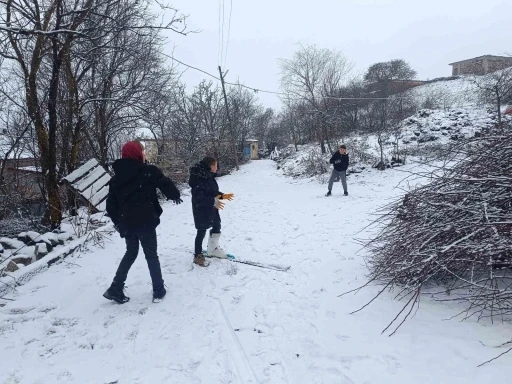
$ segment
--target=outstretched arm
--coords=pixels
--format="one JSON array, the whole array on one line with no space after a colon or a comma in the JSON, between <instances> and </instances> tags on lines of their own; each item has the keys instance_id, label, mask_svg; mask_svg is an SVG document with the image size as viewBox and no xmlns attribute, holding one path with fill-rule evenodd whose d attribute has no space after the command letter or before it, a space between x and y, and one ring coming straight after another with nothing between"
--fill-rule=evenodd
<instances>
[{"instance_id":1,"label":"outstretched arm","mask_svg":"<svg viewBox=\"0 0 512 384\"><path fill-rule=\"evenodd\" d=\"M161 170L154 166L155 171L155 175L157 188L161 190L161 192L165 195L168 200L176 200L180 199L180 192L170 178L165 176L161 171Z\"/></svg>"}]
</instances>

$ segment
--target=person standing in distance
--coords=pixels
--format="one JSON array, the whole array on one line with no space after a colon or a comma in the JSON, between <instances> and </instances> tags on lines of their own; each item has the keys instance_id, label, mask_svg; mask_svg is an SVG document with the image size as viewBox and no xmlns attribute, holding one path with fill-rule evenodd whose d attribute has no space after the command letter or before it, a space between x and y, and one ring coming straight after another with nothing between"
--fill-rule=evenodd
<instances>
[{"instance_id":1,"label":"person standing in distance","mask_svg":"<svg viewBox=\"0 0 512 384\"><path fill-rule=\"evenodd\" d=\"M346 178L346 172L348 168L349 164L349 157L346 146L343 143L339 148L332 156L330 160L330 164L333 164L334 168L332 171L328 186L328 191L326 196L331 196L331 193L334 181L339 177L341 181L344 191L344 195L348 197L348 192Z\"/></svg>"}]
</instances>

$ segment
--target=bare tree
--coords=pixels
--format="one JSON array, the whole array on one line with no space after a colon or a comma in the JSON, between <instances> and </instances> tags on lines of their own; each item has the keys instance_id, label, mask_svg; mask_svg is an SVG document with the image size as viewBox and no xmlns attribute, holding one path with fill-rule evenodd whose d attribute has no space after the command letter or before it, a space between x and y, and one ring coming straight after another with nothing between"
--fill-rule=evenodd
<instances>
[{"instance_id":1,"label":"bare tree","mask_svg":"<svg viewBox=\"0 0 512 384\"><path fill-rule=\"evenodd\" d=\"M76 166L82 134L89 133L89 143L102 162L106 162L109 143L115 140L116 134L132 124L140 117L140 106L148 97L142 90L160 85L153 69L162 58L157 49L159 42L158 31L166 28L184 34L183 17L176 14L168 25L157 25L148 13L150 1L90 0L56 0L27 2L23 0L0 0L0 56L11 63L3 66L19 75L24 92L24 106L33 126L44 179L44 193L47 203L47 220L53 228L59 224L62 216L62 206L58 189L58 174ZM125 97L119 98L119 90L125 91ZM90 130L97 127L96 135ZM94 116L90 121L87 116Z\"/></svg>"},{"instance_id":2,"label":"bare tree","mask_svg":"<svg viewBox=\"0 0 512 384\"><path fill-rule=\"evenodd\" d=\"M507 99L512 98L512 66L483 76L473 76L471 81L476 85L480 92L480 95L484 101L494 105L495 106L498 118L498 124L502 126L502 117L501 108L503 104Z\"/></svg>"},{"instance_id":3,"label":"bare tree","mask_svg":"<svg viewBox=\"0 0 512 384\"><path fill-rule=\"evenodd\" d=\"M311 110L311 113L315 116L314 123L314 128L321 146L322 153L326 152L325 144L328 137L322 110L325 105L325 97L331 96L334 90L340 86L343 79L348 74L352 67L341 53L327 49L319 48L313 45L305 47L301 45L294 55L292 59L282 59L280 63L281 69L281 87L286 94L286 98L298 101L305 101Z\"/></svg>"}]
</instances>

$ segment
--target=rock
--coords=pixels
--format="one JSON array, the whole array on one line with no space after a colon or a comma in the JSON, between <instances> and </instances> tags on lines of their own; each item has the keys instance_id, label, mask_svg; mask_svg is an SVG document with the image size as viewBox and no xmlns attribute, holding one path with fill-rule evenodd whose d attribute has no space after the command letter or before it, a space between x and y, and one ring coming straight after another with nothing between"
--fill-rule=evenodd
<instances>
[{"instance_id":1,"label":"rock","mask_svg":"<svg viewBox=\"0 0 512 384\"><path fill-rule=\"evenodd\" d=\"M15 239L11 239L3 237L4 238L0 238L0 243L4 248L9 249L19 249L25 246L25 245L26 244L21 241Z\"/></svg>"},{"instance_id":2,"label":"rock","mask_svg":"<svg viewBox=\"0 0 512 384\"><path fill-rule=\"evenodd\" d=\"M53 246L55 246L59 244L59 240L57 234L50 232L46 233L42 236L45 240L46 240Z\"/></svg>"},{"instance_id":3,"label":"rock","mask_svg":"<svg viewBox=\"0 0 512 384\"><path fill-rule=\"evenodd\" d=\"M74 235L68 232L64 233L62 233L58 235L57 236L59 243L59 244L63 244L67 241L71 241L75 239Z\"/></svg>"},{"instance_id":4,"label":"rock","mask_svg":"<svg viewBox=\"0 0 512 384\"><path fill-rule=\"evenodd\" d=\"M23 255L31 255L31 256L35 255L35 246L29 246L25 245L25 246L16 250L12 253L12 256Z\"/></svg>"},{"instance_id":5,"label":"rock","mask_svg":"<svg viewBox=\"0 0 512 384\"><path fill-rule=\"evenodd\" d=\"M23 233L18 234L17 238L19 241L26 242L27 236L26 232L21 232Z\"/></svg>"},{"instance_id":6,"label":"rock","mask_svg":"<svg viewBox=\"0 0 512 384\"><path fill-rule=\"evenodd\" d=\"M26 241L28 245L34 245L39 242L41 242L41 234L38 233L34 231L28 231L26 234L27 241Z\"/></svg>"},{"instance_id":7,"label":"rock","mask_svg":"<svg viewBox=\"0 0 512 384\"><path fill-rule=\"evenodd\" d=\"M8 272L14 272L18 270L19 268L16 263L12 260L10 260L7 264L6 268L5 266L5 271Z\"/></svg>"},{"instance_id":8,"label":"rock","mask_svg":"<svg viewBox=\"0 0 512 384\"><path fill-rule=\"evenodd\" d=\"M49 253L46 243L38 243L40 244L36 244L35 252L36 260L39 260L45 256Z\"/></svg>"},{"instance_id":9,"label":"rock","mask_svg":"<svg viewBox=\"0 0 512 384\"><path fill-rule=\"evenodd\" d=\"M28 233L27 231L27 244L30 245L36 245L41 243L45 243L49 252L53 249L53 246L50 240L45 236L33 231L29 231Z\"/></svg>"},{"instance_id":10,"label":"rock","mask_svg":"<svg viewBox=\"0 0 512 384\"><path fill-rule=\"evenodd\" d=\"M23 265L24 266L30 265L31 264L33 260L33 256L25 255L26 254L21 254L15 256L11 259L14 263Z\"/></svg>"}]
</instances>

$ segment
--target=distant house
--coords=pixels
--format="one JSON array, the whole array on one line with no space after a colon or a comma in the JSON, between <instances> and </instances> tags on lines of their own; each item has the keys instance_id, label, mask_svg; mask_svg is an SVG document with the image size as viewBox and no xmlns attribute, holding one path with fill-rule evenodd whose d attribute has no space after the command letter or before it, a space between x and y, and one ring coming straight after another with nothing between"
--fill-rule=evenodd
<instances>
[{"instance_id":1,"label":"distant house","mask_svg":"<svg viewBox=\"0 0 512 384\"><path fill-rule=\"evenodd\" d=\"M497 71L508 67L512 67L512 57L502 56L485 55L448 64L452 66L452 76L467 75L483 75Z\"/></svg>"},{"instance_id":2,"label":"distant house","mask_svg":"<svg viewBox=\"0 0 512 384\"><path fill-rule=\"evenodd\" d=\"M244 150L243 152L245 157L251 160L255 160L259 159L258 148L258 143L259 141L255 139L247 139L245 142L244 146Z\"/></svg>"}]
</instances>

